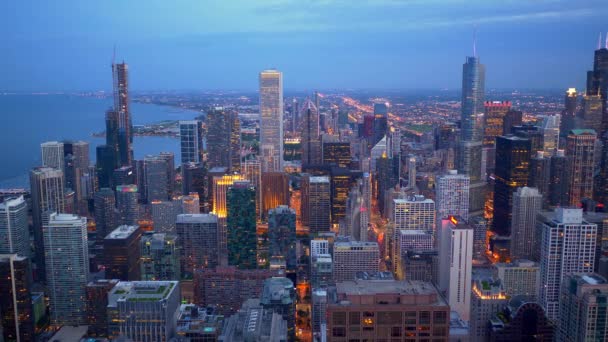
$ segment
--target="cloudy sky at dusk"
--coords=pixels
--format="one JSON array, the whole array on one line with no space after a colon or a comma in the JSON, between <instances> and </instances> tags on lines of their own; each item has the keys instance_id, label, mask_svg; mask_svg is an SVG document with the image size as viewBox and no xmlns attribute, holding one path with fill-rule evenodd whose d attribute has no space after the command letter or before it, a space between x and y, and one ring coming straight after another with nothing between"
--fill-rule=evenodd
<instances>
[{"instance_id":1,"label":"cloudy sky at dusk","mask_svg":"<svg viewBox=\"0 0 608 342\"><path fill-rule=\"evenodd\" d=\"M472 54L473 30L477 27L477 52L487 69L487 86L494 88L564 88L570 86L584 87L585 70L590 68L600 32L608 32L608 0L499 0L262 0L86 1L42 1L1 1L0 6L3 51L0 55L3 71L0 75L0 91L65 91L110 89L110 64L115 44L118 58L130 64L131 88L135 90L186 89L257 89L257 72L273 66L284 72L284 84L287 89L369 88L374 89L456 89L460 87L461 67L466 55Z\"/></svg>"}]
</instances>

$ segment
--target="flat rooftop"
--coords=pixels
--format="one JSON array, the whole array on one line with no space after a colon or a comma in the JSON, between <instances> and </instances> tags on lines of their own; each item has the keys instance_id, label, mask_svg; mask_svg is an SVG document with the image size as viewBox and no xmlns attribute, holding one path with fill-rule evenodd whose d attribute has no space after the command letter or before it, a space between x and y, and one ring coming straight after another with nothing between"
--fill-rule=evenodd
<instances>
[{"instance_id":1,"label":"flat rooftop","mask_svg":"<svg viewBox=\"0 0 608 342\"><path fill-rule=\"evenodd\" d=\"M405 280L400 281L399 280L363 280L347 281L341 282L336 285L337 291L339 293L359 295L389 294L412 295L418 294L425 295L437 294L440 299L437 289L429 282Z\"/></svg>"},{"instance_id":2,"label":"flat rooftop","mask_svg":"<svg viewBox=\"0 0 608 342\"><path fill-rule=\"evenodd\" d=\"M179 281L145 281L123 282L121 281L108 293L108 306L113 307L120 301L146 301L150 302L157 301L168 298L171 293L177 288L179 288Z\"/></svg>"},{"instance_id":3,"label":"flat rooftop","mask_svg":"<svg viewBox=\"0 0 608 342\"><path fill-rule=\"evenodd\" d=\"M139 227L135 226L121 225L114 230L105 237L105 239L114 239L118 240L127 238L136 231Z\"/></svg>"}]
</instances>

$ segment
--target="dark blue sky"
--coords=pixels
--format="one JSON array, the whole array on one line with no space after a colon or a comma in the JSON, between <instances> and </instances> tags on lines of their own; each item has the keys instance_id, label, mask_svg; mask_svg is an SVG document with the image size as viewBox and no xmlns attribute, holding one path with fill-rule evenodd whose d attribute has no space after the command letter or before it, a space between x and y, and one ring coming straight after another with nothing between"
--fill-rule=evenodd
<instances>
[{"instance_id":1,"label":"dark blue sky","mask_svg":"<svg viewBox=\"0 0 608 342\"><path fill-rule=\"evenodd\" d=\"M600 32L608 32L608 0L240 0L152 0L46 1L21 0L0 2L1 62L0 90L17 91L64 91L109 89L111 83L110 64L114 43L117 47L117 56L130 64L132 90L185 89L256 89L258 71L273 66L284 72L284 84L287 89L370 88L412 89L421 88L460 88L461 65L471 53L473 27L478 26L478 53L487 70L487 88L565 88L571 86L584 87L585 70L590 68Z\"/></svg>"}]
</instances>

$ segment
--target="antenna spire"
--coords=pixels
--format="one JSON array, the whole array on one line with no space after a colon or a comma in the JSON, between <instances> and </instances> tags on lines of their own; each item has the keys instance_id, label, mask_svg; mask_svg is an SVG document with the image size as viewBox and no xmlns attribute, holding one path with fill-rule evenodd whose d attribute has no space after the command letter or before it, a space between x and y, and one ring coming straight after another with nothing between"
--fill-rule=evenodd
<instances>
[{"instance_id":1,"label":"antenna spire","mask_svg":"<svg viewBox=\"0 0 608 342\"><path fill-rule=\"evenodd\" d=\"M112 61L112 65L116 64L115 63L116 51L116 44L114 44L113 47Z\"/></svg>"},{"instance_id":2,"label":"antenna spire","mask_svg":"<svg viewBox=\"0 0 608 342\"><path fill-rule=\"evenodd\" d=\"M602 35L601 31L599 34L598 44L597 48L598 50L601 49Z\"/></svg>"},{"instance_id":3,"label":"antenna spire","mask_svg":"<svg viewBox=\"0 0 608 342\"><path fill-rule=\"evenodd\" d=\"M477 57L476 45L477 37L477 26L474 26L473 39L473 57Z\"/></svg>"}]
</instances>

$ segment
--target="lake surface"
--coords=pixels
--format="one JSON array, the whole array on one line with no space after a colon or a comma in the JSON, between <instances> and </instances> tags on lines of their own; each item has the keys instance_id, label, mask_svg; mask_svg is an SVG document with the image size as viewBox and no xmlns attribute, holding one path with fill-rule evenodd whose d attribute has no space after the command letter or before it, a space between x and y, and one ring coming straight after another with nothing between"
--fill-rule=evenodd
<instances>
[{"instance_id":1,"label":"lake surface","mask_svg":"<svg viewBox=\"0 0 608 342\"><path fill-rule=\"evenodd\" d=\"M40 165L41 159L40 144L45 141L60 140L82 140L90 142L90 161L94 163L96 146L105 143L105 138L95 138L91 134L105 130L105 112L112 104L112 100L68 95L0 95L0 188L17 187L28 187L28 173L31 168ZM164 120L190 120L200 114L194 111L180 111L170 107L149 104L131 103L133 125L154 123ZM173 137L139 136L134 138L134 155L137 160L148 154L157 154L164 151L174 153L176 166L180 161L179 140Z\"/></svg>"}]
</instances>

